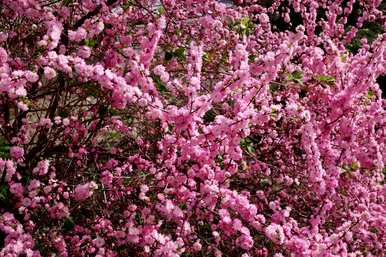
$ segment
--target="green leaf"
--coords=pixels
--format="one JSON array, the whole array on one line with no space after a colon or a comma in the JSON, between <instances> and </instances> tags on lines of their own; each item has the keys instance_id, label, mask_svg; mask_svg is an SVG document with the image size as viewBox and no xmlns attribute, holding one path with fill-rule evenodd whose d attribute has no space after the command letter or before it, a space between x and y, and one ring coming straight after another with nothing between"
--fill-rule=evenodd
<instances>
[{"instance_id":1,"label":"green leaf","mask_svg":"<svg viewBox=\"0 0 386 257\"><path fill-rule=\"evenodd\" d=\"M161 16L165 13L165 10L163 6L162 6L158 8L158 15Z\"/></svg>"},{"instance_id":2,"label":"green leaf","mask_svg":"<svg viewBox=\"0 0 386 257\"><path fill-rule=\"evenodd\" d=\"M240 35L250 35L251 33L255 28L255 24L253 22L249 17L244 17L237 21L229 21L228 24L228 28L236 32Z\"/></svg>"},{"instance_id":3,"label":"green leaf","mask_svg":"<svg viewBox=\"0 0 386 257\"><path fill-rule=\"evenodd\" d=\"M316 80L320 82L329 83L327 84L334 83L336 80L336 78L332 76L324 75L318 75L317 77L316 75Z\"/></svg>"},{"instance_id":4,"label":"green leaf","mask_svg":"<svg viewBox=\"0 0 386 257\"><path fill-rule=\"evenodd\" d=\"M123 181L123 185L125 186L129 186L131 184L132 178L130 177L125 177Z\"/></svg>"},{"instance_id":5,"label":"green leaf","mask_svg":"<svg viewBox=\"0 0 386 257\"><path fill-rule=\"evenodd\" d=\"M92 47L96 46L97 42L97 40L95 39L89 38L91 39L85 39L85 45L91 47Z\"/></svg>"},{"instance_id":6,"label":"green leaf","mask_svg":"<svg viewBox=\"0 0 386 257\"><path fill-rule=\"evenodd\" d=\"M202 57L203 60L205 61L209 61L209 53L205 52L204 53Z\"/></svg>"},{"instance_id":7,"label":"green leaf","mask_svg":"<svg viewBox=\"0 0 386 257\"><path fill-rule=\"evenodd\" d=\"M216 116L216 114L214 110L212 109L209 110L204 114L203 119L205 123L209 123L214 121Z\"/></svg>"},{"instance_id":8,"label":"green leaf","mask_svg":"<svg viewBox=\"0 0 386 257\"><path fill-rule=\"evenodd\" d=\"M270 83L269 88L270 92L273 93L279 91L281 87L281 85L276 83Z\"/></svg>"},{"instance_id":9,"label":"green leaf","mask_svg":"<svg viewBox=\"0 0 386 257\"><path fill-rule=\"evenodd\" d=\"M173 56L173 52L166 51L165 54L165 60L168 61L172 60Z\"/></svg>"},{"instance_id":10,"label":"green leaf","mask_svg":"<svg viewBox=\"0 0 386 257\"><path fill-rule=\"evenodd\" d=\"M243 17L238 23L236 26L236 28L237 32L241 35L250 35L254 28L255 28L255 24L253 23L249 17Z\"/></svg>"},{"instance_id":11,"label":"green leaf","mask_svg":"<svg viewBox=\"0 0 386 257\"><path fill-rule=\"evenodd\" d=\"M303 72L301 71L294 71L292 74L292 78L295 80L301 80L303 77Z\"/></svg>"},{"instance_id":12,"label":"green leaf","mask_svg":"<svg viewBox=\"0 0 386 257\"><path fill-rule=\"evenodd\" d=\"M351 165L351 169L354 170L356 170L360 168L360 164L357 162L353 162Z\"/></svg>"},{"instance_id":13,"label":"green leaf","mask_svg":"<svg viewBox=\"0 0 386 257\"><path fill-rule=\"evenodd\" d=\"M167 89L165 84L162 81L158 75L153 75L152 78L154 83L155 83L157 90L161 93L169 92L168 91L168 89Z\"/></svg>"},{"instance_id":14,"label":"green leaf","mask_svg":"<svg viewBox=\"0 0 386 257\"><path fill-rule=\"evenodd\" d=\"M346 54L342 54L340 57L340 58L342 62L346 62L348 57Z\"/></svg>"},{"instance_id":15,"label":"green leaf","mask_svg":"<svg viewBox=\"0 0 386 257\"><path fill-rule=\"evenodd\" d=\"M134 4L134 0L129 0L127 1L122 4L122 8L125 10L126 10L131 6Z\"/></svg>"},{"instance_id":16,"label":"green leaf","mask_svg":"<svg viewBox=\"0 0 386 257\"><path fill-rule=\"evenodd\" d=\"M10 157L9 154L10 146L8 142L2 137L0 137L0 158L7 159Z\"/></svg>"},{"instance_id":17,"label":"green leaf","mask_svg":"<svg viewBox=\"0 0 386 257\"><path fill-rule=\"evenodd\" d=\"M34 53L33 54L33 58L37 58L39 57L44 53L45 49L46 48L41 47L37 47Z\"/></svg>"},{"instance_id":18,"label":"green leaf","mask_svg":"<svg viewBox=\"0 0 386 257\"><path fill-rule=\"evenodd\" d=\"M165 50L165 57L164 57L166 61L169 61L173 59L174 58L176 58L180 60L184 60L185 58L186 53L185 52L185 48L181 47L173 51L171 51Z\"/></svg>"},{"instance_id":19,"label":"green leaf","mask_svg":"<svg viewBox=\"0 0 386 257\"><path fill-rule=\"evenodd\" d=\"M235 28L236 24L236 23L231 20L229 20L228 23L228 27L231 31L232 30Z\"/></svg>"},{"instance_id":20,"label":"green leaf","mask_svg":"<svg viewBox=\"0 0 386 257\"><path fill-rule=\"evenodd\" d=\"M247 147L248 143L249 144L253 142L247 137L245 138L240 139L240 146L243 148Z\"/></svg>"},{"instance_id":21,"label":"green leaf","mask_svg":"<svg viewBox=\"0 0 386 257\"><path fill-rule=\"evenodd\" d=\"M153 202L157 201L157 191L150 191L148 194L149 197L151 202Z\"/></svg>"},{"instance_id":22,"label":"green leaf","mask_svg":"<svg viewBox=\"0 0 386 257\"><path fill-rule=\"evenodd\" d=\"M269 186L270 182L269 179L263 179L261 180L260 181L260 186L264 188Z\"/></svg>"},{"instance_id":23,"label":"green leaf","mask_svg":"<svg viewBox=\"0 0 386 257\"><path fill-rule=\"evenodd\" d=\"M10 193L8 185L4 184L0 185L0 203L3 203L0 205L7 205L8 201L9 203L10 197Z\"/></svg>"},{"instance_id":24,"label":"green leaf","mask_svg":"<svg viewBox=\"0 0 386 257\"><path fill-rule=\"evenodd\" d=\"M175 29L175 33L177 36L181 36L183 32L183 30L178 28Z\"/></svg>"},{"instance_id":25,"label":"green leaf","mask_svg":"<svg viewBox=\"0 0 386 257\"><path fill-rule=\"evenodd\" d=\"M254 153L256 151L254 147L253 142L249 137L245 137L247 138L242 138L240 141L240 146L243 150L248 152L250 153Z\"/></svg>"},{"instance_id":26,"label":"green leaf","mask_svg":"<svg viewBox=\"0 0 386 257\"><path fill-rule=\"evenodd\" d=\"M369 99L373 99L375 95L375 93L370 89L369 88L367 95L367 96Z\"/></svg>"},{"instance_id":27,"label":"green leaf","mask_svg":"<svg viewBox=\"0 0 386 257\"><path fill-rule=\"evenodd\" d=\"M344 171L351 171L350 167L346 164L341 167Z\"/></svg>"},{"instance_id":28,"label":"green leaf","mask_svg":"<svg viewBox=\"0 0 386 257\"><path fill-rule=\"evenodd\" d=\"M250 21L249 17L245 17L240 20L240 24L246 27L249 25Z\"/></svg>"},{"instance_id":29,"label":"green leaf","mask_svg":"<svg viewBox=\"0 0 386 257\"><path fill-rule=\"evenodd\" d=\"M187 204L185 203L181 203L179 206L180 209L182 210L186 210L187 208Z\"/></svg>"},{"instance_id":30,"label":"green leaf","mask_svg":"<svg viewBox=\"0 0 386 257\"><path fill-rule=\"evenodd\" d=\"M141 214L137 212L135 215L135 220L139 225L143 225L144 224L144 220L142 219Z\"/></svg>"},{"instance_id":31,"label":"green leaf","mask_svg":"<svg viewBox=\"0 0 386 257\"><path fill-rule=\"evenodd\" d=\"M64 220L63 226L63 230L67 232L73 229L75 225L75 223L72 217L70 216L68 217Z\"/></svg>"},{"instance_id":32,"label":"green leaf","mask_svg":"<svg viewBox=\"0 0 386 257\"><path fill-rule=\"evenodd\" d=\"M111 140L116 140L121 138L122 136L122 134L117 131L113 130L114 131L110 131L107 136L108 139Z\"/></svg>"},{"instance_id":33,"label":"green leaf","mask_svg":"<svg viewBox=\"0 0 386 257\"><path fill-rule=\"evenodd\" d=\"M249 62L254 62L255 61L257 56L253 54L251 54L248 56Z\"/></svg>"},{"instance_id":34,"label":"green leaf","mask_svg":"<svg viewBox=\"0 0 386 257\"><path fill-rule=\"evenodd\" d=\"M64 0L63 3L64 6L68 6L74 2L74 0Z\"/></svg>"},{"instance_id":35,"label":"green leaf","mask_svg":"<svg viewBox=\"0 0 386 257\"><path fill-rule=\"evenodd\" d=\"M185 57L185 48L178 48L174 51L173 55L175 55L173 56L179 59L184 59Z\"/></svg>"},{"instance_id":36,"label":"green leaf","mask_svg":"<svg viewBox=\"0 0 386 257\"><path fill-rule=\"evenodd\" d=\"M220 163L224 161L224 157L222 155L218 154L215 159L217 161L215 162L220 162Z\"/></svg>"},{"instance_id":37,"label":"green leaf","mask_svg":"<svg viewBox=\"0 0 386 257\"><path fill-rule=\"evenodd\" d=\"M115 116L119 114L119 111L118 110L113 108L109 108L108 111L111 116Z\"/></svg>"},{"instance_id":38,"label":"green leaf","mask_svg":"<svg viewBox=\"0 0 386 257\"><path fill-rule=\"evenodd\" d=\"M141 178L146 178L149 174L145 172L141 172L140 175Z\"/></svg>"},{"instance_id":39,"label":"green leaf","mask_svg":"<svg viewBox=\"0 0 386 257\"><path fill-rule=\"evenodd\" d=\"M274 108L272 108L271 111L270 116L273 118L277 117L278 113L278 110Z\"/></svg>"},{"instance_id":40,"label":"green leaf","mask_svg":"<svg viewBox=\"0 0 386 257\"><path fill-rule=\"evenodd\" d=\"M255 152L255 148L251 145L248 145L247 148L248 152L253 153Z\"/></svg>"}]
</instances>

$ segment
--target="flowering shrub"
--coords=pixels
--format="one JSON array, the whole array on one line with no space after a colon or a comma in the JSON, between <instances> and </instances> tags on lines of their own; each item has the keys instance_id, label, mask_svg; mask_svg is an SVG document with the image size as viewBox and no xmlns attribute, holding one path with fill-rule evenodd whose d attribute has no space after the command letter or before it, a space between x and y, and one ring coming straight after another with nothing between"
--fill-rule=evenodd
<instances>
[{"instance_id":1,"label":"flowering shrub","mask_svg":"<svg viewBox=\"0 0 386 257\"><path fill-rule=\"evenodd\" d=\"M0 6L0 256L153 256L158 257L191 256L384 256L386 247L385 122L385 102L376 79L386 73L386 56L385 13L380 0L356 1L237 1L238 6L230 6L214 0L124 0L2 0ZM377 27L367 38L364 27Z\"/></svg>"}]
</instances>

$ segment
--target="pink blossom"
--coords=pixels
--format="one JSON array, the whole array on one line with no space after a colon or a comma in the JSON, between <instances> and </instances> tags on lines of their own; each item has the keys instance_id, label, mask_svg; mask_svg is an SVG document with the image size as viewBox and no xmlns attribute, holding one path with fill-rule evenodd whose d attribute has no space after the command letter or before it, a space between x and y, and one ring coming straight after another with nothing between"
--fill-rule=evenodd
<instances>
[{"instance_id":1,"label":"pink blossom","mask_svg":"<svg viewBox=\"0 0 386 257\"><path fill-rule=\"evenodd\" d=\"M250 235L246 235L244 234L237 238L236 243L239 246L243 249L246 250L250 250L253 246L254 241Z\"/></svg>"},{"instance_id":2,"label":"pink blossom","mask_svg":"<svg viewBox=\"0 0 386 257\"><path fill-rule=\"evenodd\" d=\"M0 62L0 256L19 256L38 257L43 255L116 257L121 256L223 256L234 255L246 257L269 256L382 256L386 245L385 188L385 102L381 84L385 74L386 37L384 31L372 28L385 26L385 14L379 1L314 1L255 1L249 0L223 1L163 0L160 9L157 1L113 1L107 0L61 1L5 0L1 4Z\"/></svg>"},{"instance_id":3,"label":"pink blossom","mask_svg":"<svg viewBox=\"0 0 386 257\"><path fill-rule=\"evenodd\" d=\"M69 211L68 207L63 204L65 203L60 202L56 204L48 209L48 211L51 217L55 219L62 219L68 216L69 215Z\"/></svg>"},{"instance_id":4,"label":"pink blossom","mask_svg":"<svg viewBox=\"0 0 386 257\"><path fill-rule=\"evenodd\" d=\"M74 31L70 30L68 33L69 39L72 41L79 42L87 37L87 31L83 28L79 28L78 30Z\"/></svg>"},{"instance_id":5,"label":"pink blossom","mask_svg":"<svg viewBox=\"0 0 386 257\"><path fill-rule=\"evenodd\" d=\"M269 22L269 18L267 14L263 13L259 15L259 21L263 24L267 24Z\"/></svg>"},{"instance_id":6,"label":"pink blossom","mask_svg":"<svg viewBox=\"0 0 386 257\"><path fill-rule=\"evenodd\" d=\"M64 126L69 126L70 122L71 121L67 118L63 118L62 122Z\"/></svg>"},{"instance_id":7,"label":"pink blossom","mask_svg":"<svg viewBox=\"0 0 386 257\"><path fill-rule=\"evenodd\" d=\"M20 183L15 183L11 184L10 188L10 192L17 196L17 197L22 198L24 189L23 185Z\"/></svg>"},{"instance_id":8,"label":"pink blossom","mask_svg":"<svg viewBox=\"0 0 386 257\"><path fill-rule=\"evenodd\" d=\"M29 71L25 72L25 76L28 81L33 83L39 80L39 76L34 72Z\"/></svg>"},{"instance_id":9,"label":"pink blossom","mask_svg":"<svg viewBox=\"0 0 386 257\"><path fill-rule=\"evenodd\" d=\"M22 159L24 155L24 149L20 147L16 146L12 146L14 147L11 147L10 152L11 157L15 158L16 159Z\"/></svg>"},{"instance_id":10,"label":"pink blossom","mask_svg":"<svg viewBox=\"0 0 386 257\"><path fill-rule=\"evenodd\" d=\"M90 57L91 53L91 51L90 47L85 46L81 46L83 47L80 47L77 53L78 55L79 56L85 59Z\"/></svg>"},{"instance_id":11,"label":"pink blossom","mask_svg":"<svg viewBox=\"0 0 386 257\"><path fill-rule=\"evenodd\" d=\"M285 239L285 237L283 229L280 225L273 223L272 224L265 228L265 235L274 242L278 244L283 244Z\"/></svg>"},{"instance_id":12,"label":"pink blossom","mask_svg":"<svg viewBox=\"0 0 386 257\"><path fill-rule=\"evenodd\" d=\"M92 181L93 182L90 182L83 184L77 186L74 191L74 199L77 201L82 201L92 196L93 194L93 190L97 189L98 187L96 183Z\"/></svg>"},{"instance_id":13,"label":"pink blossom","mask_svg":"<svg viewBox=\"0 0 386 257\"><path fill-rule=\"evenodd\" d=\"M47 160L42 160L44 161L40 161L37 166L33 169L33 173L38 175L43 176L47 174L49 170L49 168L50 162Z\"/></svg>"},{"instance_id":14,"label":"pink blossom","mask_svg":"<svg viewBox=\"0 0 386 257\"><path fill-rule=\"evenodd\" d=\"M8 55L5 49L1 47L0 48L0 65L1 65L7 62Z\"/></svg>"},{"instance_id":15,"label":"pink blossom","mask_svg":"<svg viewBox=\"0 0 386 257\"><path fill-rule=\"evenodd\" d=\"M193 245L193 250L196 251L196 252L201 250L202 248L202 246L200 242L198 241L196 241Z\"/></svg>"},{"instance_id":16,"label":"pink blossom","mask_svg":"<svg viewBox=\"0 0 386 257\"><path fill-rule=\"evenodd\" d=\"M18 96L19 96L23 97L27 95L27 92L25 88L23 87L19 87L15 90L15 94Z\"/></svg>"},{"instance_id":17,"label":"pink blossom","mask_svg":"<svg viewBox=\"0 0 386 257\"><path fill-rule=\"evenodd\" d=\"M57 74L55 70L50 67L45 67L44 70L44 75L47 80L50 80L56 77Z\"/></svg>"},{"instance_id":18,"label":"pink blossom","mask_svg":"<svg viewBox=\"0 0 386 257\"><path fill-rule=\"evenodd\" d=\"M18 102L17 105L17 106L20 110L25 112L26 111L29 109L27 104L26 104L22 102Z\"/></svg>"}]
</instances>

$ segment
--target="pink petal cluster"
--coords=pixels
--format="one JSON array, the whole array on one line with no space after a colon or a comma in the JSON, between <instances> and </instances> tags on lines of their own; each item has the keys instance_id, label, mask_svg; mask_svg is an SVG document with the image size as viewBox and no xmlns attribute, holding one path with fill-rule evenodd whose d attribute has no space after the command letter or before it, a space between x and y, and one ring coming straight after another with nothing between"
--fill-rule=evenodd
<instances>
[{"instance_id":1,"label":"pink petal cluster","mask_svg":"<svg viewBox=\"0 0 386 257\"><path fill-rule=\"evenodd\" d=\"M285 239L284 231L282 227L280 225L276 224L271 224L265 228L265 235L274 242L278 244L283 244Z\"/></svg>"},{"instance_id":2,"label":"pink petal cluster","mask_svg":"<svg viewBox=\"0 0 386 257\"><path fill-rule=\"evenodd\" d=\"M384 87L386 72L385 5L379 0L356 1L326 0L315 1L211 0L204 1L184 0L108 0L60 1L2 0L0 9L0 256L116 257L121 256L162 257L194 256L291 257L379 257L385 255L386 243L386 104Z\"/></svg>"},{"instance_id":3,"label":"pink petal cluster","mask_svg":"<svg viewBox=\"0 0 386 257\"><path fill-rule=\"evenodd\" d=\"M23 158L24 154L24 149L22 147L14 146L12 148L11 146L10 153L11 157L15 158L17 160Z\"/></svg>"},{"instance_id":4,"label":"pink petal cluster","mask_svg":"<svg viewBox=\"0 0 386 257\"><path fill-rule=\"evenodd\" d=\"M77 201L82 201L92 196L93 192L93 190L97 189L98 187L96 183L92 181L93 182L90 182L83 184L77 186L74 191L74 199Z\"/></svg>"},{"instance_id":5,"label":"pink petal cluster","mask_svg":"<svg viewBox=\"0 0 386 257\"><path fill-rule=\"evenodd\" d=\"M51 80L56 77L57 73L56 72L53 68L49 67L45 67L44 70L44 75L47 80Z\"/></svg>"}]
</instances>

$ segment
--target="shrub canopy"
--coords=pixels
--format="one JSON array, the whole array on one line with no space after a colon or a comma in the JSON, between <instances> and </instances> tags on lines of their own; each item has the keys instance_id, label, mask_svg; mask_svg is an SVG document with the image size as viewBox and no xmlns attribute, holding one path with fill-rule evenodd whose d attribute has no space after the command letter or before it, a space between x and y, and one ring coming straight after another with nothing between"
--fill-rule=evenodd
<instances>
[{"instance_id":1,"label":"shrub canopy","mask_svg":"<svg viewBox=\"0 0 386 257\"><path fill-rule=\"evenodd\" d=\"M385 124L385 105L377 79L386 74L385 4L378 0L237 1L235 6L212 0L83 0L2 0L0 7L0 256L109 256L191 257L196 256L384 256L386 247Z\"/></svg>"}]
</instances>

